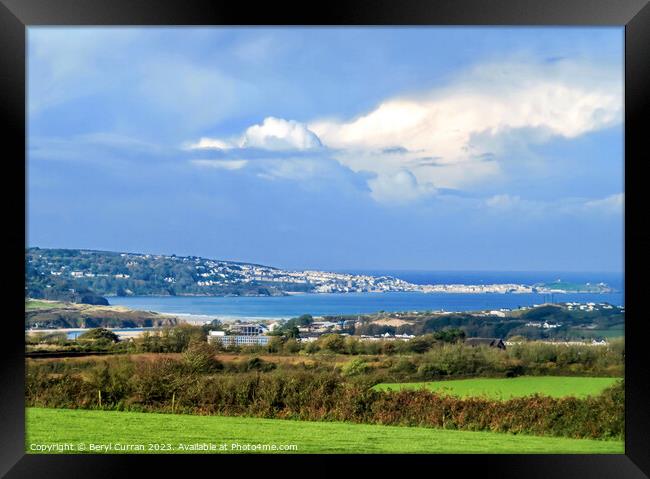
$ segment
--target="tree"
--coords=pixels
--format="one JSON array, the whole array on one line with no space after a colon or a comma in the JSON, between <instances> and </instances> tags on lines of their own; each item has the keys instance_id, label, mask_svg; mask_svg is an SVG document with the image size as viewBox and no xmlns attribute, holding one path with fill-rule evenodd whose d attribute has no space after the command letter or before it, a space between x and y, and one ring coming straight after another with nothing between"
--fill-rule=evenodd
<instances>
[{"instance_id":1,"label":"tree","mask_svg":"<svg viewBox=\"0 0 650 479\"><path fill-rule=\"evenodd\" d=\"M115 343L119 341L119 338L116 334L109 330L104 328L94 328L89 330L78 336L78 339L83 340L100 341L107 342L111 342Z\"/></svg>"},{"instance_id":2,"label":"tree","mask_svg":"<svg viewBox=\"0 0 650 479\"><path fill-rule=\"evenodd\" d=\"M216 349L206 341L193 339L182 356L184 364L189 371L195 373L206 373L213 372L223 367L221 363L215 358Z\"/></svg>"},{"instance_id":3,"label":"tree","mask_svg":"<svg viewBox=\"0 0 650 479\"><path fill-rule=\"evenodd\" d=\"M297 322L299 326L307 326L313 323L313 319L312 315L308 314L304 314L297 318Z\"/></svg>"},{"instance_id":4,"label":"tree","mask_svg":"<svg viewBox=\"0 0 650 479\"><path fill-rule=\"evenodd\" d=\"M207 333L202 326L195 326L188 324L181 324L169 329L165 328L163 332L167 341L165 341L170 352L182 352L188 347L191 342L196 341L206 341Z\"/></svg>"},{"instance_id":5,"label":"tree","mask_svg":"<svg viewBox=\"0 0 650 479\"><path fill-rule=\"evenodd\" d=\"M285 331L285 336L288 338L299 338L300 336L298 327L294 326L289 328Z\"/></svg>"},{"instance_id":6,"label":"tree","mask_svg":"<svg viewBox=\"0 0 650 479\"><path fill-rule=\"evenodd\" d=\"M283 348L283 338L279 336L275 336L270 339L270 340L267 345L267 349L269 353L276 353L280 352Z\"/></svg>"},{"instance_id":7,"label":"tree","mask_svg":"<svg viewBox=\"0 0 650 479\"><path fill-rule=\"evenodd\" d=\"M361 349L361 345L358 339L355 338L351 336L349 336L345 338L345 349L347 353L347 354L354 355L359 354Z\"/></svg>"},{"instance_id":8,"label":"tree","mask_svg":"<svg viewBox=\"0 0 650 479\"><path fill-rule=\"evenodd\" d=\"M436 331L433 335L434 339L444 342L451 343L464 340L466 334L462 329L456 328L449 329L445 329L440 331Z\"/></svg>"},{"instance_id":9,"label":"tree","mask_svg":"<svg viewBox=\"0 0 650 479\"><path fill-rule=\"evenodd\" d=\"M79 302L84 304L99 305L110 305L107 299L89 290L78 290L79 296Z\"/></svg>"},{"instance_id":10,"label":"tree","mask_svg":"<svg viewBox=\"0 0 650 479\"><path fill-rule=\"evenodd\" d=\"M430 336L427 335L425 336L416 337L408 341L408 346L411 351L418 354L423 353L429 350L435 340Z\"/></svg>"},{"instance_id":11,"label":"tree","mask_svg":"<svg viewBox=\"0 0 650 479\"><path fill-rule=\"evenodd\" d=\"M320 347L324 350L328 350L335 353L340 353L344 352L345 348L345 342L343 337L337 334L327 334L318 339Z\"/></svg>"}]
</instances>

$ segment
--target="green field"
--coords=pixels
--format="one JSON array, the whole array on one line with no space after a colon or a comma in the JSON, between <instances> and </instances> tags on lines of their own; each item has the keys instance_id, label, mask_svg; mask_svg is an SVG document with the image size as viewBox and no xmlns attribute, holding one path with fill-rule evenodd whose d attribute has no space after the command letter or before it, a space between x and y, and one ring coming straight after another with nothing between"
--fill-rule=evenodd
<instances>
[{"instance_id":1,"label":"green field","mask_svg":"<svg viewBox=\"0 0 650 479\"><path fill-rule=\"evenodd\" d=\"M587 329L581 328L579 329L575 328L569 330L567 334L569 338L581 339L582 338L606 338L610 340L622 338L624 337L624 328L621 324L620 326L615 326L608 329Z\"/></svg>"},{"instance_id":2,"label":"green field","mask_svg":"<svg viewBox=\"0 0 650 479\"><path fill-rule=\"evenodd\" d=\"M65 305L65 303L52 301L48 301L32 300L25 300L25 310L46 309L51 309L55 307L61 307Z\"/></svg>"},{"instance_id":3,"label":"green field","mask_svg":"<svg viewBox=\"0 0 650 479\"><path fill-rule=\"evenodd\" d=\"M537 394L555 397L562 397L571 396L581 398L591 395L597 395L604 389L614 384L619 378L578 377L544 376L522 376L513 378L479 378L428 382L406 383L384 383L376 385L374 389L381 390L418 389L423 388L445 394L461 397L480 396L492 399L508 399L514 397L522 397Z\"/></svg>"},{"instance_id":4,"label":"green field","mask_svg":"<svg viewBox=\"0 0 650 479\"><path fill-rule=\"evenodd\" d=\"M335 422L315 422L234 417L179 415L88 410L75 410L27 408L26 451L30 453L195 453L271 452L282 453L535 453L624 454L623 441L611 441L529 436L487 432L457 431L425 428L354 424ZM281 446L295 445L298 449L281 450L241 450L257 444ZM194 444L214 444L215 451L180 449L181 443L187 447ZM113 446L107 450L91 450L91 444ZM34 450L47 445L56 446L48 452ZM70 444L72 449L56 451L64 444ZM79 450L79 444L84 444L83 450Z\"/></svg>"}]
</instances>

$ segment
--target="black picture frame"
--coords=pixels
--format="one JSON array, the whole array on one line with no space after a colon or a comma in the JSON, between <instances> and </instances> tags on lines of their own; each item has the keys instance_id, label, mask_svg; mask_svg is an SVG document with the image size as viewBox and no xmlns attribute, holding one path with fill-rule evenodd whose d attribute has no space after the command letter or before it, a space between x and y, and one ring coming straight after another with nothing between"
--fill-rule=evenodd
<instances>
[{"instance_id":1,"label":"black picture frame","mask_svg":"<svg viewBox=\"0 0 650 479\"><path fill-rule=\"evenodd\" d=\"M18 317L25 313L17 275L24 274L25 222L26 208L20 209L18 197L26 198L25 171L26 27L40 25L425 25L616 25L625 27L625 269L627 322L625 327L626 347L625 371L626 403L625 454L617 455L414 455L405 460L392 456L291 456L291 467L302 474L327 471L341 460L367 468L379 470L393 463L413 469L423 465L432 473L450 473L442 470L502 477L546 478L551 477L640 478L650 476L650 443L647 436L650 426L650 386L647 379L650 365L643 322L648 320L643 310L646 294L642 274L648 270L649 235L641 231L647 214L641 169L650 145L642 124L650 115L650 58L646 50L650 45L650 7L647 0L340 0L319 4L305 2L300 6L267 2L254 6L243 2L218 2L203 0L0 0L0 90L5 137L5 169L5 184L2 191L5 214L5 266L9 263L8 284L4 288L11 309L5 320L2 354L2 385L0 389L0 413L2 444L0 448L0 473L9 478L26 477L115 477L143 464L150 472L167 470L171 463L179 460L192 461L192 471L199 471L200 466L217 467L211 473L222 473L222 466L244 467L256 475L288 462L289 456L191 456L33 455L25 454L24 363L24 329ZM253 469L259 458L266 463Z\"/></svg>"}]
</instances>

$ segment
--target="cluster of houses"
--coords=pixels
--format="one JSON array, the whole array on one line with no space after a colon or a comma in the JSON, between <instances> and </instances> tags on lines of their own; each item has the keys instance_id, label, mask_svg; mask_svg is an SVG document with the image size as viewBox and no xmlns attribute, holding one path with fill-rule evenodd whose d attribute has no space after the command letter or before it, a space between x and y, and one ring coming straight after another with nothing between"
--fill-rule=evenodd
<instances>
[{"instance_id":1,"label":"cluster of houses","mask_svg":"<svg viewBox=\"0 0 650 479\"><path fill-rule=\"evenodd\" d=\"M330 332L336 332L348 329L354 327L356 321L352 320L344 320L340 321L315 321L305 326L298 327L300 334L322 334Z\"/></svg>"},{"instance_id":2,"label":"cluster of houses","mask_svg":"<svg viewBox=\"0 0 650 479\"><path fill-rule=\"evenodd\" d=\"M222 346L251 346L256 345L263 346L268 344L271 338L268 334L276 324L275 323L270 327L263 324L249 323L232 324L227 335L225 331L210 331L208 337L208 342L213 343L219 342ZM311 324L312 328L304 328L307 335L301 335L298 341L305 342L311 342L317 340L322 333L334 331L336 327L342 327L341 324L324 321ZM396 340L409 340L415 337L414 335L402 334L395 334L383 333L385 334L374 336L362 335L357 338L363 341ZM472 346L485 345L501 349L505 349L505 344L501 339L495 338L468 338L465 343ZM340 333L343 335L349 335L346 333ZM320 334L315 331L321 331Z\"/></svg>"},{"instance_id":3,"label":"cluster of houses","mask_svg":"<svg viewBox=\"0 0 650 479\"><path fill-rule=\"evenodd\" d=\"M562 323L550 323L546 321L542 322L529 322L524 325L528 327L533 327L545 329L553 329L562 326Z\"/></svg>"},{"instance_id":4,"label":"cluster of houses","mask_svg":"<svg viewBox=\"0 0 650 479\"><path fill-rule=\"evenodd\" d=\"M267 345L272 337L268 333L272 331L280 325L276 321L269 324L257 323L239 323L231 324L227 331L210 331L208 337L208 341L212 343L219 341L223 346L236 346ZM316 321L308 325L299 327L300 337L297 339L302 342L309 342L317 340L321 335L329 333L335 333L343 335L350 335L344 331L353 326L356 321L350 320L336 322L330 321ZM385 334L373 336L365 335L358 336L358 339L366 341L391 340L408 340L414 338L415 335L383 333Z\"/></svg>"},{"instance_id":5,"label":"cluster of houses","mask_svg":"<svg viewBox=\"0 0 650 479\"><path fill-rule=\"evenodd\" d=\"M599 303L589 302L584 304L576 302L567 302L566 305L567 309L570 310L592 311L602 309L614 309L613 306L606 303ZM620 309L623 310L622 306Z\"/></svg>"},{"instance_id":6,"label":"cluster of houses","mask_svg":"<svg viewBox=\"0 0 650 479\"><path fill-rule=\"evenodd\" d=\"M218 342L224 346L267 346L272 336L267 334L272 330L274 325L268 326L261 324L245 323L232 325L227 334L223 331L210 331L207 342L214 343ZM502 349L515 343L497 338L466 338L464 344L468 346L487 346ZM415 337L414 335L385 333L381 335L372 336L364 335L354 337L362 341L409 340ZM590 344L582 341L541 341L550 344L603 346L609 343L604 339L599 340L593 339ZM301 342L314 342L324 333L317 333L311 330L297 339ZM322 330L323 325L317 325L315 330ZM327 329L323 332L337 332L332 329ZM345 336L349 333L337 333ZM559 325L549 325L554 328Z\"/></svg>"}]
</instances>

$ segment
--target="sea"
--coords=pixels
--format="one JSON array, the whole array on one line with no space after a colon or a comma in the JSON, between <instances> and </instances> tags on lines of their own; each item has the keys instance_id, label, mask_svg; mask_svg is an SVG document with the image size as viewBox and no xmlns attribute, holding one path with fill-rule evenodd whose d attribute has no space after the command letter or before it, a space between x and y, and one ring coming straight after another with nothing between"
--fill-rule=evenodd
<instances>
[{"instance_id":1,"label":"sea","mask_svg":"<svg viewBox=\"0 0 650 479\"><path fill-rule=\"evenodd\" d=\"M357 270L351 271L346 269L346 273L393 276L415 284L495 284L500 283L533 284L542 282L595 283L603 282L615 289L615 293L513 294L485 293L478 294L401 292L367 293L293 294L288 296L266 297L143 296L108 297L110 305L120 305L135 309L178 315L188 320L203 321L214 319L229 321L240 319L285 319L307 314L321 316L342 314L349 315L380 312L417 311L439 311L456 312L500 309L504 308L513 309L552 302L607 303L617 306L624 306L624 277L622 273L528 272L489 272L483 271L449 272Z\"/></svg>"}]
</instances>

